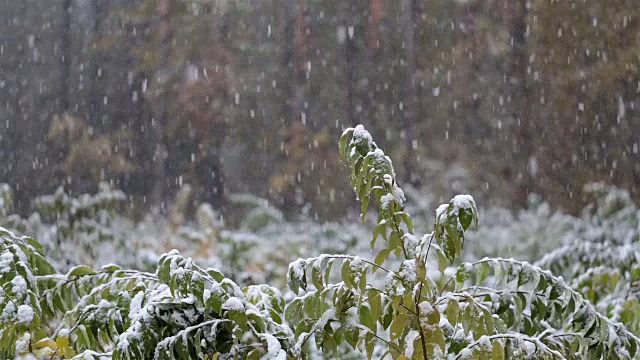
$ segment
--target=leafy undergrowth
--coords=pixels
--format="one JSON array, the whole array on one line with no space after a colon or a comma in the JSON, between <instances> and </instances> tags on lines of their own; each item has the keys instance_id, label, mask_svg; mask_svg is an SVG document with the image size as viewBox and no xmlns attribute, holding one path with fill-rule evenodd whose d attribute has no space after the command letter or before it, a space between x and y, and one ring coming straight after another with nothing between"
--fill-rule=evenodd
<instances>
[{"instance_id":1,"label":"leafy undergrowth","mask_svg":"<svg viewBox=\"0 0 640 360\"><path fill-rule=\"evenodd\" d=\"M405 194L397 183L392 163L362 126L346 130L340 140L340 153L351 169L350 181L361 203L363 220L372 204L378 205L372 236L362 235L360 226L335 224L308 226L309 222L285 223L279 213L252 197L239 197L235 201L253 204L239 230L224 230L214 212L204 204L197 212L199 226L187 227L175 222L169 239L150 219L133 225L117 215L112 204L123 201L124 195L105 186L99 195L71 199L61 191L37 201L42 216L57 219L50 227L37 214L25 220L5 213L10 191L0 187L0 219L20 232L33 232L43 239L42 243L0 228L0 358L151 359L312 359L319 358L462 359L638 359L639 308L637 298L640 275L638 240L638 210L625 193L602 185L592 185L595 203L579 219L553 213L542 204L516 216L499 213L489 217L484 231L469 232L479 221L476 203L470 195L459 195L437 208L432 232L422 235L414 232L414 220L407 211ZM532 263L497 257L470 260L473 254L496 251L516 240L515 251L524 253ZM199 256L184 256L176 249L156 257L152 244L157 243ZM561 246L538 257L529 251L537 246L552 247ZM273 264L301 255L284 270ZM117 257L121 265L105 264L110 256ZM71 254L74 243L84 245ZM471 252L462 252L471 242ZM87 265L73 266L83 260ZM318 251L312 258L307 252Z\"/></svg>"}]
</instances>

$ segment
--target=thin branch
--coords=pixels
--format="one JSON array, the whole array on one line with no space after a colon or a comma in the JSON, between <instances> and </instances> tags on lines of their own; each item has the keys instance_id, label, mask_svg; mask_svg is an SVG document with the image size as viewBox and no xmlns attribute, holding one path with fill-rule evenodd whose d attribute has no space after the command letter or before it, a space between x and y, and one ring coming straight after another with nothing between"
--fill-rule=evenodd
<instances>
[{"instance_id":1,"label":"thin branch","mask_svg":"<svg viewBox=\"0 0 640 360\"><path fill-rule=\"evenodd\" d=\"M422 349L423 356L424 360L428 360L428 357L426 345L426 341L425 334L422 328L422 324L420 314L420 302L421 294L423 286L423 282L421 280L419 287L417 297L417 301L413 302L416 303L416 315L418 322L418 327L421 341Z\"/></svg>"},{"instance_id":2,"label":"thin branch","mask_svg":"<svg viewBox=\"0 0 640 360\"><path fill-rule=\"evenodd\" d=\"M397 352L401 354L404 352L395 346L389 341L379 336L370 329L364 326L360 325L358 327L368 332L374 336L376 338L381 341L385 343L391 348L395 350Z\"/></svg>"},{"instance_id":3,"label":"thin branch","mask_svg":"<svg viewBox=\"0 0 640 360\"><path fill-rule=\"evenodd\" d=\"M488 338L489 341L497 339L509 339L518 341L522 340L534 344L537 348L541 348L544 352L556 357L559 359L564 359L561 353L555 350L551 349L538 338L536 337L529 337L519 334L495 334L497 335L485 336L483 338ZM470 350L479 345L480 345L482 338L469 345L465 349ZM461 350L454 358L454 360L459 359L463 353Z\"/></svg>"},{"instance_id":4,"label":"thin branch","mask_svg":"<svg viewBox=\"0 0 640 360\"><path fill-rule=\"evenodd\" d=\"M424 258L424 261L425 265L426 265L429 253L432 246L432 244L434 237L435 237L434 232L432 232L430 238L427 248L426 254Z\"/></svg>"},{"instance_id":5,"label":"thin branch","mask_svg":"<svg viewBox=\"0 0 640 360\"><path fill-rule=\"evenodd\" d=\"M450 277L445 284L444 284L439 293L439 296L437 297L441 297L444 292L446 288L449 284L454 278L452 277Z\"/></svg>"},{"instance_id":6,"label":"thin branch","mask_svg":"<svg viewBox=\"0 0 640 360\"><path fill-rule=\"evenodd\" d=\"M543 275L547 280L551 280L551 282L562 287L564 291L570 292L571 296L575 297L576 301L586 305L588 310L600 320L606 323L606 325L615 329L618 328L613 324L611 320L604 316L594 309L592 304L579 293L567 285L562 281L548 272L535 265L527 263L526 265L530 267L534 271L538 272L542 278ZM512 259L496 258L485 258L470 264L474 266L484 263L498 262L502 263L513 264L523 267L526 263ZM626 328L624 327L619 330L623 331L628 338L640 345L640 339Z\"/></svg>"}]
</instances>

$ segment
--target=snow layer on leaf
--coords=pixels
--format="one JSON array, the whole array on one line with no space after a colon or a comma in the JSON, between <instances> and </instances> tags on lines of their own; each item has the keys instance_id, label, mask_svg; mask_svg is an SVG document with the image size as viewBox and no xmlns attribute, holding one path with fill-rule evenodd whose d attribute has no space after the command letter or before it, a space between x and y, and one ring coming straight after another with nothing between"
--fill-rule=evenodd
<instances>
[{"instance_id":1,"label":"snow layer on leaf","mask_svg":"<svg viewBox=\"0 0 640 360\"><path fill-rule=\"evenodd\" d=\"M403 190L394 183L393 188L393 195L395 200L401 208L404 208L406 202L406 198Z\"/></svg>"},{"instance_id":2,"label":"snow layer on leaf","mask_svg":"<svg viewBox=\"0 0 640 360\"><path fill-rule=\"evenodd\" d=\"M6 273L11 271L11 267L10 267L13 262L13 255L10 251L6 250L1 256L0 254L0 273Z\"/></svg>"},{"instance_id":3,"label":"snow layer on leaf","mask_svg":"<svg viewBox=\"0 0 640 360\"><path fill-rule=\"evenodd\" d=\"M447 204L440 204L436 210L436 218L440 216L446 212L448 208L449 205Z\"/></svg>"},{"instance_id":4,"label":"snow layer on leaf","mask_svg":"<svg viewBox=\"0 0 640 360\"><path fill-rule=\"evenodd\" d=\"M401 270L399 274L400 278L404 281L409 282L413 282L417 281L417 271L416 262L415 258L410 260L406 260L402 263L400 268Z\"/></svg>"},{"instance_id":5,"label":"snow layer on leaf","mask_svg":"<svg viewBox=\"0 0 640 360\"><path fill-rule=\"evenodd\" d=\"M403 235L404 247L406 249L408 257L412 258L416 256L417 248L419 242L417 238L414 235L407 233Z\"/></svg>"},{"instance_id":6,"label":"snow layer on leaf","mask_svg":"<svg viewBox=\"0 0 640 360\"><path fill-rule=\"evenodd\" d=\"M453 204L456 209L471 209L475 207L475 202L472 196L470 195L456 195L452 200Z\"/></svg>"},{"instance_id":7,"label":"snow layer on leaf","mask_svg":"<svg viewBox=\"0 0 640 360\"><path fill-rule=\"evenodd\" d=\"M281 345L277 338L270 334L266 333L262 334L261 334L264 340L266 341L267 345L267 354L262 358L267 359L273 359L277 358L281 351Z\"/></svg>"},{"instance_id":8,"label":"snow layer on leaf","mask_svg":"<svg viewBox=\"0 0 640 360\"><path fill-rule=\"evenodd\" d=\"M415 350L414 347L414 341L419 335L419 333L415 330L410 330L405 339L406 347L404 353L408 358L412 358Z\"/></svg>"},{"instance_id":9,"label":"snow layer on leaf","mask_svg":"<svg viewBox=\"0 0 640 360\"><path fill-rule=\"evenodd\" d=\"M25 305L20 305L17 310L17 322L21 324L26 324L24 325L30 324L33 320L34 316L34 312L31 306Z\"/></svg>"},{"instance_id":10,"label":"snow layer on leaf","mask_svg":"<svg viewBox=\"0 0 640 360\"><path fill-rule=\"evenodd\" d=\"M370 133L365 129L363 125L360 124L355 127L354 130L353 134L352 143L356 145L365 144L370 145L372 141L372 137Z\"/></svg>"},{"instance_id":11,"label":"snow layer on leaf","mask_svg":"<svg viewBox=\"0 0 640 360\"><path fill-rule=\"evenodd\" d=\"M142 302L144 298L144 292L140 291L135 295L131 301L130 306L129 319L134 319L140 311L142 306Z\"/></svg>"},{"instance_id":12,"label":"snow layer on leaf","mask_svg":"<svg viewBox=\"0 0 640 360\"><path fill-rule=\"evenodd\" d=\"M239 298L235 297L229 297L226 302L222 305L222 309L224 310L233 311L244 311L244 306L242 302Z\"/></svg>"},{"instance_id":13,"label":"snow layer on leaf","mask_svg":"<svg viewBox=\"0 0 640 360\"><path fill-rule=\"evenodd\" d=\"M394 196L391 194L384 194L386 195L382 195L380 199L380 207L383 211L384 210L388 209L390 203L395 200Z\"/></svg>"},{"instance_id":14,"label":"snow layer on leaf","mask_svg":"<svg viewBox=\"0 0 640 360\"><path fill-rule=\"evenodd\" d=\"M31 335L29 332L25 332L20 338L16 340L15 347L15 351L17 354L21 354L30 352L30 348L29 350L31 339Z\"/></svg>"},{"instance_id":15,"label":"snow layer on leaf","mask_svg":"<svg viewBox=\"0 0 640 360\"><path fill-rule=\"evenodd\" d=\"M26 293L28 289L26 280L21 276L19 275L12 279L11 284L13 285L12 290L16 296L21 295Z\"/></svg>"}]
</instances>

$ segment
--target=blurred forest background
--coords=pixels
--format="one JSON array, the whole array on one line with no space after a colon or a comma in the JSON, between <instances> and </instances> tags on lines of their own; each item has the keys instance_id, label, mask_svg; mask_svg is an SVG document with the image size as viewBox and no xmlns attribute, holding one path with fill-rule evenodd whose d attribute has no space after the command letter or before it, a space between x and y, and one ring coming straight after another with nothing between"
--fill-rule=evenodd
<instances>
[{"instance_id":1,"label":"blurred forest background","mask_svg":"<svg viewBox=\"0 0 640 360\"><path fill-rule=\"evenodd\" d=\"M339 163L337 139L344 128L363 123L393 160L402 182L446 200L459 191L472 193L481 205L524 207L529 193L537 193L556 207L574 214L584 206L583 184L600 180L629 190L636 201L640 200L640 120L640 11L636 0L101 0L2 0L0 6L0 180L15 188L15 212L29 213L35 196L53 193L60 184L73 193L95 192L104 180L128 194L138 216L154 206L168 207L183 184L192 184L194 203L208 202L223 211L228 193L248 192L267 198L289 215L303 212L327 220L342 217L355 202L347 181L347 168Z\"/></svg>"}]
</instances>

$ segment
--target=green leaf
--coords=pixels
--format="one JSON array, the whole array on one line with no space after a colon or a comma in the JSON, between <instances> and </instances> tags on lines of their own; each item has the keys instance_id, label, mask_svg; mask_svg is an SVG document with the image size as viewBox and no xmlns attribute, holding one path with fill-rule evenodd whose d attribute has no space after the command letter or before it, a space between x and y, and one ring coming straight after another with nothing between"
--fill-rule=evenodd
<instances>
[{"instance_id":1,"label":"green leaf","mask_svg":"<svg viewBox=\"0 0 640 360\"><path fill-rule=\"evenodd\" d=\"M492 342L492 349L491 360L504 360L505 358L505 351L504 347L502 343L499 339L497 339Z\"/></svg>"},{"instance_id":2,"label":"green leaf","mask_svg":"<svg viewBox=\"0 0 640 360\"><path fill-rule=\"evenodd\" d=\"M389 249L394 250L401 248L402 244L401 237L399 232L395 230L391 232L389 239Z\"/></svg>"},{"instance_id":3,"label":"green leaf","mask_svg":"<svg viewBox=\"0 0 640 360\"><path fill-rule=\"evenodd\" d=\"M107 264L109 265L102 266L101 269L104 272L108 273L112 273L123 269L119 266L114 264Z\"/></svg>"},{"instance_id":4,"label":"green leaf","mask_svg":"<svg viewBox=\"0 0 640 360\"><path fill-rule=\"evenodd\" d=\"M361 221L363 221L364 222L368 208L370 200L370 198L368 195L364 195L360 197L361 201Z\"/></svg>"},{"instance_id":5,"label":"green leaf","mask_svg":"<svg viewBox=\"0 0 640 360\"><path fill-rule=\"evenodd\" d=\"M225 278L224 274L218 270L213 268L208 268L206 271L206 273L210 275L214 280L218 282L222 282Z\"/></svg>"},{"instance_id":6,"label":"green leaf","mask_svg":"<svg viewBox=\"0 0 640 360\"><path fill-rule=\"evenodd\" d=\"M348 138L353 132L355 128L349 128L344 131L339 140L339 150L341 159L345 160L345 155L346 145Z\"/></svg>"},{"instance_id":7,"label":"green leaf","mask_svg":"<svg viewBox=\"0 0 640 360\"><path fill-rule=\"evenodd\" d=\"M373 289L369 289L368 291L367 289L367 294L369 305L371 309L371 314L375 320L379 319L380 316L382 311L382 303L380 294L377 290Z\"/></svg>"},{"instance_id":8,"label":"green leaf","mask_svg":"<svg viewBox=\"0 0 640 360\"><path fill-rule=\"evenodd\" d=\"M456 274L456 282L461 284L465 282L470 277L470 273L467 268L467 266L472 266L468 263L462 263L458 268Z\"/></svg>"},{"instance_id":9,"label":"green leaf","mask_svg":"<svg viewBox=\"0 0 640 360\"><path fill-rule=\"evenodd\" d=\"M204 354L202 350L202 341L201 337L202 333L202 329L198 329L195 334L193 343L195 352L198 359L204 359Z\"/></svg>"},{"instance_id":10,"label":"green leaf","mask_svg":"<svg viewBox=\"0 0 640 360\"><path fill-rule=\"evenodd\" d=\"M532 272L536 270L534 270L526 267L522 267L519 272L518 275L518 281L517 286L518 288L523 285L528 284L533 278Z\"/></svg>"},{"instance_id":11,"label":"green leaf","mask_svg":"<svg viewBox=\"0 0 640 360\"><path fill-rule=\"evenodd\" d=\"M399 216L406 225L409 233L412 234L414 233L414 227L413 220L409 214L405 212L399 212L395 214L398 216Z\"/></svg>"},{"instance_id":12,"label":"green leaf","mask_svg":"<svg viewBox=\"0 0 640 360\"><path fill-rule=\"evenodd\" d=\"M170 281L170 261L164 261L160 263L157 272L158 270L158 279L163 283L168 285Z\"/></svg>"},{"instance_id":13,"label":"green leaf","mask_svg":"<svg viewBox=\"0 0 640 360\"><path fill-rule=\"evenodd\" d=\"M400 313L393 317L390 326L390 339L393 341L399 337L403 334L407 327L408 315L404 313Z\"/></svg>"},{"instance_id":14,"label":"green leaf","mask_svg":"<svg viewBox=\"0 0 640 360\"><path fill-rule=\"evenodd\" d=\"M332 258L327 261L324 274L324 278L327 283L330 281L330 275L333 264L336 261L334 260L336 259Z\"/></svg>"},{"instance_id":15,"label":"green leaf","mask_svg":"<svg viewBox=\"0 0 640 360\"><path fill-rule=\"evenodd\" d=\"M367 354L368 359L370 360L372 359L375 345L375 339L376 341L374 334L370 333L366 333L368 334L365 334L365 347Z\"/></svg>"},{"instance_id":16,"label":"green leaf","mask_svg":"<svg viewBox=\"0 0 640 360\"><path fill-rule=\"evenodd\" d=\"M480 283L487 279L489 272L490 274L491 266L486 262L482 262L478 264L474 267L478 270L476 270L477 276L477 282Z\"/></svg>"},{"instance_id":17,"label":"green leaf","mask_svg":"<svg viewBox=\"0 0 640 360\"><path fill-rule=\"evenodd\" d=\"M323 351L327 353L334 353L337 351L337 347L338 345L334 337L331 333L327 332L324 332L324 335L322 345Z\"/></svg>"},{"instance_id":18,"label":"green leaf","mask_svg":"<svg viewBox=\"0 0 640 360\"><path fill-rule=\"evenodd\" d=\"M320 269L321 263L320 266L312 266L312 282L316 288L316 289L320 290L324 289L324 286L322 276Z\"/></svg>"},{"instance_id":19,"label":"green leaf","mask_svg":"<svg viewBox=\"0 0 640 360\"><path fill-rule=\"evenodd\" d=\"M212 309L217 313L220 314L222 310L222 306L224 302L222 297L222 293L218 292L212 292L210 297L209 298L206 303L206 306Z\"/></svg>"},{"instance_id":20,"label":"green leaf","mask_svg":"<svg viewBox=\"0 0 640 360\"><path fill-rule=\"evenodd\" d=\"M474 306L472 303L469 303L465 309L463 310L462 321L463 328L465 335L468 335L471 329L471 325L473 324L474 316L473 312Z\"/></svg>"},{"instance_id":21,"label":"green leaf","mask_svg":"<svg viewBox=\"0 0 640 360\"><path fill-rule=\"evenodd\" d=\"M355 327L348 327L349 330L346 330L348 328L343 325L342 329L345 329L345 337L344 338L349 345L355 350L360 339L359 336L359 328Z\"/></svg>"},{"instance_id":22,"label":"green leaf","mask_svg":"<svg viewBox=\"0 0 640 360\"><path fill-rule=\"evenodd\" d=\"M547 309L542 297L534 295L532 295L531 298L531 316L539 320L544 320L546 316L547 312Z\"/></svg>"},{"instance_id":23,"label":"green leaf","mask_svg":"<svg viewBox=\"0 0 640 360\"><path fill-rule=\"evenodd\" d=\"M365 271L361 274L358 286L359 286L360 292L363 293L366 291L367 285L366 272L366 268ZM355 284L355 281L354 282Z\"/></svg>"},{"instance_id":24,"label":"green leaf","mask_svg":"<svg viewBox=\"0 0 640 360\"><path fill-rule=\"evenodd\" d=\"M372 239L370 243L370 244L372 251L374 247L378 236L382 233L386 231L386 221L381 221L374 229Z\"/></svg>"},{"instance_id":25,"label":"green leaf","mask_svg":"<svg viewBox=\"0 0 640 360\"><path fill-rule=\"evenodd\" d=\"M80 266L73 267L67 274L67 278L76 276L89 275L96 274L96 273L93 269L88 266L84 265L80 265Z\"/></svg>"},{"instance_id":26,"label":"green leaf","mask_svg":"<svg viewBox=\"0 0 640 360\"><path fill-rule=\"evenodd\" d=\"M470 209L459 209L459 219L460 223L465 231L469 228L473 220L473 215Z\"/></svg>"},{"instance_id":27,"label":"green leaf","mask_svg":"<svg viewBox=\"0 0 640 360\"><path fill-rule=\"evenodd\" d=\"M372 315L371 310L366 306L361 306L358 308L358 312L359 318L361 323L367 327L374 333L378 332L377 331L376 321Z\"/></svg>"},{"instance_id":28,"label":"green leaf","mask_svg":"<svg viewBox=\"0 0 640 360\"><path fill-rule=\"evenodd\" d=\"M260 349L254 349L247 354L246 359L247 360L259 360L261 357L261 353Z\"/></svg>"},{"instance_id":29,"label":"green leaf","mask_svg":"<svg viewBox=\"0 0 640 360\"><path fill-rule=\"evenodd\" d=\"M446 339L443 330L438 326L433 327L435 328L432 335L432 342L438 345L443 353L446 353Z\"/></svg>"},{"instance_id":30,"label":"green leaf","mask_svg":"<svg viewBox=\"0 0 640 360\"><path fill-rule=\"evenodd\" d=\"M341 269L341 278L344 283L348 288L352 288L356 286L351 282L351 272L350 265L351 261L349 259L345 259L343 262Z\"/></svg>"},{"instance_id":31,"label":"green leaf","mask_svg":"<svg viewBox=\"0 0 640 360\"><path fill-rule=\"evenodd\" d=\"M483 308L482 311L484 318L485 327L488 334L494 334L496 329L494 320L491 313L485 308Z\"/></svg>"},{"instance_id":32,"label":"green leaf","mask_svg":"<svg viewBox=\"0 0 640 360\"><path fill-rule=\"evenodd\" d=\"M375 256L374 262L376 265L381 266L388 257L390 253L392 250L388 248L385 248L380 251L376 257ZM375 267L374 270L376 269Z\"/></svg>"},{"instance_id":33,"label":"green leaf","mask_svg":"<svg viewBox=\"0 0 640 360\"><path fill-rule=\"evenodd\" d=\"M460 310L459 304L457 300L453 299L449 299L445 310L445 314L448 321L454 326L458 323L459 312Z\"/></svg>"},{"instance_id":34,"label":"green leaf","mask_svg":"<svg viewBox=\"0 0 640 360\"><path fill-rule=\"evenodd\" d=\"M439 248L439 246L435 248L437 257L438 267L438 269L442 274L451 263L440 246Z\"/></svg>"}]
</instances>

